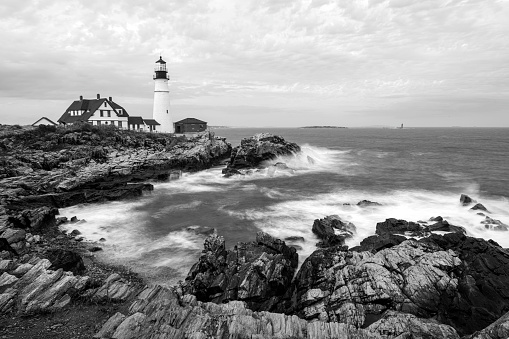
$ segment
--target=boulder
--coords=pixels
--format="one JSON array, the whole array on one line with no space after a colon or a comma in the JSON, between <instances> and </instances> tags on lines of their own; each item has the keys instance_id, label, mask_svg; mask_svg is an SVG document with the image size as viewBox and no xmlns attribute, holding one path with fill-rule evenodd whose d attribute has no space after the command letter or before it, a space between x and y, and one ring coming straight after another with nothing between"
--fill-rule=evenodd
<instances>
[{"instance_id":1,"label":"boulder","mask_svg":"<svg viewBox=\"0 0 509 339\"><path fill-rule=\"evenodd\" d=\"M464 206L466 206L476 201L474 201L474 200L467 195L463 194L461 194L460 199L460 203Z\"/></svg>"},{"instance_id":2,"label":"boulder","mask_svg":"<svg viewBox=\"0 0 509 339\"><path fill-rule=\"evenodd\" d=\"M62 269L73 273L77 275L85 272L85 266L83 260L80 255L74 252L69 250L59 249L52 249L46 252L46 256L52 264L50 269L55 270Z\"/></svg>"},{"instance_id":3,"label":"boulder","mask_svg":"<svg viewBox=\"0 0 509 339\"><path fill-rule=\"evenodd\" d=\"M339 216L335 215L325 217L324 219L316 219L313 224L312 229L313 233L316 234L321 241L317 244L319 247L340 246L344 245L346 239L351 238L355 232L356 228L354 224L350 222L342 220Z\"/></svg>"},{"instance_id":4,"label":"boulder","mask_svg":"<svg viewBox=\"0 0 509 339\"><path fill-rule=\"evenodd\" d=\"M400 220L393 218L389 218L383 222L377 223L375 233L378 235L383 236L391 234L397 234L413 236L423 236L425 232L422 226L417 223Z\"/></svg>"},{"instance_id":5,"label":"boulder","mask_svg":"<svg viewBox=\"0 0 509 339\"><path fill-rule=\"evenodd\" d=\"M479 210L483 211L488 212L487 208L483 205L480 203L478 203L474 205L471 209L472 210Z\"/></svg>"},{"instance_id":6,"label":"boulder","mask_svg":"<svg viewBox=\"0 0 509 339\"><path fill-rule=\"evenodd\" d=\"M298 256L295 249L288 246L282 241L262 232L258 232L256 242L244 243L239 243L231 250L226 250L223 238L216 235L209 236L204 243L204 249L198 263L192 267L182 287L184 292L195 295L199 301L211 301L215 303L222 303L234 300L244 300L251 309L258 310L270 310L276 305L290 284L297 266Z\"/></svg>"},{"instance_id":7,"label":"boulder","mask_svg":"<svg viewBox=\"0 0 509 339\"><path fill-rule=\"evenodd\" d=\"M272 160L279 156L284 156L293 155L300 152L300 148L297 144L285 141L282 137L266 133L262 133L251 137L242 139L241 144L232 150L230 161L227 166L223 171L223 174L229 176L240 173L233 170L259 168L265 161Z\"/></svg>"},{"instance_id":8,"label":"boulder","mask_svg":"<svg viewBox=\"0 0 509 339\"><path fill-rule=\"evenodd\" d=\"M442 219L434 224L428 226L429 231L433 232L434 231L454 232L458 232L464 234L466 234L466 229L460 226L451 225L447 220Z\"/></svg>"},{"instance_id":9,"label":"boulder","mask_svg":"<svg viewBox=\"0 0 509 339\"><path fill-rule=\"evenodd\" d=\"M400 235L394 234L385 234L387 235L377 236L379 235L370 236L362 240L359 246L351 248L351 251L361 252L364 251L369 251L375 253L381 250L392 247L398 245L408 239L405 237Z\"/></svg>"}]
</instances>

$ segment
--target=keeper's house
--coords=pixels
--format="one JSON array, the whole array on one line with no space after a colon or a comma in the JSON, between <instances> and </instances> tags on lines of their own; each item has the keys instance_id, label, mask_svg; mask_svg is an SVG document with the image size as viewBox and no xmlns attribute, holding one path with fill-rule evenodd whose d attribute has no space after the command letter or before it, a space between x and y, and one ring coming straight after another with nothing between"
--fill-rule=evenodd
<instances>
[{"instance_id":1,"label":"keeper's house","mask_svg":"<svg viewBox=\"0 0 509 339\"><path fill-rule=\"evenodd\" d=\"M201 132L207 130L207 122L202 121L194 118L188 118L181 120L174 123L174 127L175 133L179 133L183 134L188 133L192 133Z\"/></svg>"},{"instance_id":2,"label":"keeper's house","mask_svg":"<svg viewBox=\"0 0 509 339\"><path fill-rule=\"evenodd\" d=\"M98 93L96 99L84 99L81 95L79 100L74 101L67 109L63 115L58 120L59 124L66 125L82 122L86 122L94 126L107 125L112 125L121 129L125 129L143 131L157 131L158 122L152 119L144 119L141 117L130 116L124 108L113 101L111 97L102 99Z\"/></svg>"}]
</instances>

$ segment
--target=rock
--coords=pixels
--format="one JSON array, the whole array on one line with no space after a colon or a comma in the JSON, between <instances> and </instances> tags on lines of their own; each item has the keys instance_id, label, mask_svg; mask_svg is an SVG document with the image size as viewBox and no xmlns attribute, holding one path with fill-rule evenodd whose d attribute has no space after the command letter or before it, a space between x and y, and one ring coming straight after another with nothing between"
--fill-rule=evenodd
<instances>
[{"instance_id":1,"label":"rock","mask_svg":"<svg viewBox=\"0 0 509 339\"><path fill-rule=\"evenodd\" d=\"M356 205L362 207L378 206L382 206L382 204L375 202L374 202L367 200L361 200L363 201L359 201Z\"/></svg>"},{"instance_id":2,"label":"rock","mask_svg":"<svg viewBox=\"0 0 509 339\"><path fill-rule=\"evenodd\" d=\"M509 338L509 312L508 312L492 324L485 328L472 334L471 336L465 337L465 339L505 339Z\"/></svg>"},{"instance_id":3,"label":"rock","mask_svg":"<svg viewBox=\"0 0 509 339\"><path fill-rule=\"evenodd\" d=\"M400 235L392 234L385 234L387 235L380 236L376 235L367 237L361 241L360 245L355 247L351 248L351 251L360 252L365 251L369 251L375 253L381 250L392 247L398 245L408 239L405 237Z\"/></svg>"},{"instance_id":4,"label":"rock","mask_svg":"<svg viewBox=\"0 0 509 339\"><path fill-rule=\"evenodd\" d=\"M264 232L258 232L256 242L244 243L239 243L231 250L226 250L223 238L216 235L209 236L204 242L204 250L198 262L191 269L182 287L184 292L195 295L199 301L211 301L215 303L222 303L234 300L245 300L250 308L268 310L275 306L290 284L297 266L298 256L295 249L287 246L283 241L273 238Z\"/></svg>"},{"instance_id":5,"label":"rock","mask_svg":"<svg viewBox=\"0 0 509 339\"><path fill-rule=\"evenodd\" d=\"M66 217L57 217L56 220L56 226L58 226L62 224L64 224L68 222L68 218Z\"/></svg>"},{"instance_id":6,"label":"rock","mask_svg":"<svg viewBox=\"0 0 509 339\"><path fill-rule=\"evenodd\" d=\"M325 217L324 219L316 219L313 224L312 229L313 233L317 235L322 241L317 244L319 247L340 246L344 245L345 240L352 237L356 229L355 225L347 221L342 220L339 216L335 215Z\"/></svg>"},{"instance_id":7,"label":"rock","mask_svg":"<svg viewBox=\"0 0 509 339\"><path fill-rule=\"evenodd\" d=\"M198 235L209 236L218 232L217 231L215 228L213 228L206 226L201 226L195 225L197 226L190 226L185 229L192 232L193 232Z\"/></svg>"},{"instance_id":8,"label":"rock","mask_svg":"<svg viewBox=\"0 0 509 339\"><path fill-rule=\"evenodd\" d=\"M461 194L460 199L460 203L464 206L466 206L474 202L476 202L467 195L463 194Z\"/></svg>"},{"instance_id":9,"label":"rock","mask_svg":"<svg viewBox=\"0 0 509 339\"><path fill-rule=\"evenodd\" d=\"M46 255L52 264L50 269L55 270L62 268L65 272L66 271L72 272L77 275L83 273L85 270L85 266L83 260L80 255L72 251L60 249L53 249L46 252Z\"/></svg>"},{"instance_id":10,"label":"rock","mask_svg":"<svg viewBox=\"0 0 509 339\"><path fill-rule=\"evenodd\" d=\"M436 320L434 327L437 331L444 331L445 338L455 334L446 327L440 327L438 323L452 326L459 335L466 335L485 328L505 313L509 306L509 294L506 287L509 283L509 253L492 241L467 237L460 232L441 235L433 234L418 241L411 239L373 253L365 251L349 251L344 247L331 247L317 250L305 260L277 310L309 320L339 321L358 326L369 326L383 318L387 311L395 311L413 315L397 320L398 330L407 328L404 324L410 321L410 328L416 326L414 334L432 325L425 319L432 318ZM396 326L391 319L386 326ZM393 338L399 332L388 332Z\"/></svg>"},{"instance_id":11,"label":"rock","mask_svg":"<svg viewBox=\"0 0 509 339\"><path fill-rule=\"evenodd\" d=\"M46 206L33 209L23 209L17 206L9 206L11 209L11 214L7 220L16 228L39 230L46 229L56 224L55 216L59 213L57 209L52 207L46 207Z\"/></svg>"},{"instance_id":12,"label":"rock","mask_svg":"<svg viewBox=\"0 0 509 339\"><path fill-rule=\"evenodd\" d=\"M76 223L80 220L75 216L73 216L72 218L71 216L70 223Z\"/></svg>"},{"instance_id":13,"label":"rock","mask_svg":"<svg viewBox=\"0 0 509 339\"><path fill-rule=\"evenodd\" d=\"M478 203L472 207L471 210L481 210L487 212L488 212L488 211L485 206L480 203Z\"/></svg>"},{"instance_id":14,"label":"rock","mask_svg":"<svg viewBox=\"0 0 509 339\"><path fill-rule=\"evenodd\" d=\"M107 301L114 302L122 302L126 300L136 291L135 287L130 284L124 279L120 277L117 273L113 273L105 280L102 286L97 289L90 297L92 301L99 302L103 302Z\"/></svg>"},{"instance_id":15,"label":"rock","mask_svg":"<svg viewBox=\"0 0 509 339\"><path fill-rule=\"evenodd\" d=\"M429 231L437 231L454 232L458 232L464 234L468 233L464 230L466 229L460 226L455 226L450 224L445 220L441 220L434 224L428 226Z\"/></svg>"},{"instance_id":16,"label":"rock","mask_svg":"<svg viewBox=\"0 0 509 339\"><path fill-rule=\"evenodd\" d=\"M444 220L441 216L436 216L438 217L432 217L428 220L430 221L433 221L440 222Z\"/></svg>"},{"instance_id":17,"label":"rock","mask_svg":"<svg viewBox=\"0 0 509 339\"><path fill-rule=\"evenodd\" d=\"M5 251L6 251L10 253L15 256L19 256L19 255L16 250L11 247L10 244L6 238L0 238L0 252Z\"/></svg>"},{"instance_id":18,"label":"rock","mask_svg":"<svg viewBox=\"0 0 509 339\"><path fill-rule=\"evenodd\" d=\"M89 251L92 252L96 252L104 250L102 248L97 246L94 246L90 248Z\"/></svg>"},{"instance_id":19,"label":"rock","mask_svg":"<svg viewBox=\"0 0 509 339\"><path fill-rule=\"evenodd\" d=\"M509 226L503 223L499 220L494 219L488 216L485 216L485 220L480 222L489 228L498 231L508 231L509 227Z\"/></svg>"},{"instance_id":20,"label":"rock","mask_svg":"<svg viewBox=\"0 0 509 339\"><path fill-rule=\"evenodd\" d=\"M369 331L393 338L430 338L453 339L461 339L452 326L441 324L434 320L418 318L414 315L391 311L386 311L381 318L381 319L372 324L367 328Z\"/></svg>"},{"instance_id":21,"label":"rock","mask_svg":"<svg viewBox=\"0 0 509 339\"><path fill-rule=\"evenodd\" d=\"M383 222L377 223L376 228L376 234L382 236L393 234L399 234L413 236L423 236L425 231L422 226L417 223L412 222L408 222L404 220L399 220L394 218L390 218Z\"/></svg>"},{"instance_id":22,"label":"rock","mask_svg":"<svg viewBox=\"0 0 509 339\"><path fill-rule=\"evenodd\" d=\"M82 234L79 230L75 229L68 235L71 237L75 237Z\"/></svg>"},{"instance_id":23,"label":"rock","mask_svg":"<svg viewBox=\"0 0 509 339\"><path fill-rule=\"evenodd\" d=\"M234 301L224 304L203 303L194 299L188 295L181 298L169 289L159 286L152 286L144 289L132 303L126 315L119 313L112 316L94 337L98 339L114 338L118 339L137 338L152 338L155 334L162 338L208 338L212 339L233 338L247 338L272 339L283 338L306 339L335 338L382 339L379 334L363 329L357 329L353 326L338 323L308 322L295 316L265 312L254 312L246 308L246 303L238 301Z\"/></svg>"},{"instance_id":24,"label":"rock","mask_svg":"<svg viewBox=\"0 0 509 339\"><path fill-rule=\"evenodd\" d=\"M107 240L105 238L101 238L100 237L99 242L104 242Z\"/></svg>"},{"instance_id":25,"label":"rock","mask_svg":"<svg viewBox=\"0 0 509 339\"><path fill-rule=\"evenodd\" d=\"M248 169L259 168L263 162L274 159L279 156L283 156L292 155L300 151L300 147L296 144L285 141L282 137L273 135L266 133L262 133L249 138L242 139L241 144L232 150L230 161L223 173L225 176L229 176L242 173L238 169Z\"/></svg>"}]
</instances>

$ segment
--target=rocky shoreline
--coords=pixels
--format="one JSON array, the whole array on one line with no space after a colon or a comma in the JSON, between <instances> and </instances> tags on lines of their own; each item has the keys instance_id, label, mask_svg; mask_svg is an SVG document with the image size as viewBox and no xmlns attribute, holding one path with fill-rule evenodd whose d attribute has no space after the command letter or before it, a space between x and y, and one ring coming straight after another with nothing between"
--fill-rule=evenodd
<instances>
[{"instance_id":1,"label":"rocky shoreline","mask_svg":"<svg viewBox=\"0 0 509 339\"><path fill-rule=\"evenodd\" d=\"M300 147L277 136L261 134L245 139L234 149L223 139L207 133L193 139L121 131L84 125L66 129L0 127L0 147L2 167L0 174L0 239L6 239L0 243L0 338L27 338L47 336L55 338L438 338L501 339L509 336L509 252L493 241L468 237L463 227L450 224L439 216L426 221L385 220L376 224L376 234L363 240L359 246L349 249L344 242L356 232L356 226L338 216L325 216L309 226L320 240L316 251L299 266L295 248L260 231L252 242L238 244L231 249L226 249L223 237L213 234L207 238L200 259L191 269L185 281L174 287L148 286L127 268L106 266L95 260L93 251L100 250L100 244L85 243L75 234L63 234L58 227L58 208L83 203L124 199L138 196L153 188L149 180L173 180L183 171L197 171L228 161L224 176L243 175L256 171L278 156L290 156L300 151ZM485 227L505 232L508 226L489 216L489 209L462 195L459 203L486 216ZM291 170L282 163L275 163L268 170ZM362 200L358 206L376 206L376 202Z\"/></svg>"}]
</instances>

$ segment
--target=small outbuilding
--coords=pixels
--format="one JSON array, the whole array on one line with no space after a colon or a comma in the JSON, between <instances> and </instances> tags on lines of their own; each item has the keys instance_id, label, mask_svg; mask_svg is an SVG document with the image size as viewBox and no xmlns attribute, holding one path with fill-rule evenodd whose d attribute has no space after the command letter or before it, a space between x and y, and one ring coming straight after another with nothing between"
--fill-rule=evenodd
<instances>
[{"instance_id":1,"label":"small outbuilding","mask_svg":"<svg viewBox=\"0 0 509 339\"><path fill-rule=\"evenodd\" d=\"M207 130L207 122L194 118L187 118L182 120L181 120L174 123L174 127L175 133L179 133L183 134L188 133L193 133L202 132Z\"/></svg>"},{"instance_id":2,"label":"small outbuilding","mask_svg":"<svg viewBox=\"0 0 509 339\"><path fill-rule=\"evenodd\" d=\"M41 118L32 124L32 126L47 125L51 125L55 126L59 125L48 118L47 117L43 117Z\"/></svg>"}]
</instances>

